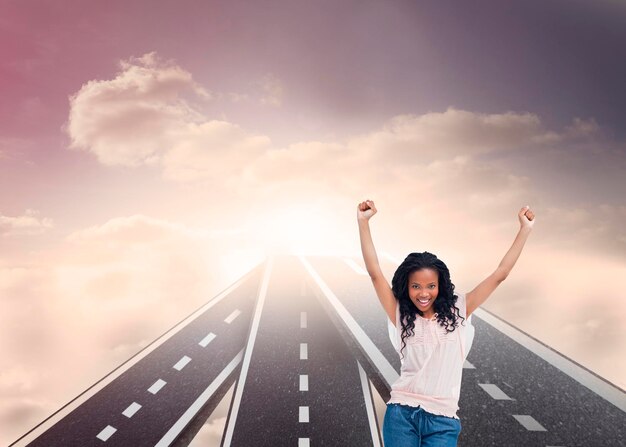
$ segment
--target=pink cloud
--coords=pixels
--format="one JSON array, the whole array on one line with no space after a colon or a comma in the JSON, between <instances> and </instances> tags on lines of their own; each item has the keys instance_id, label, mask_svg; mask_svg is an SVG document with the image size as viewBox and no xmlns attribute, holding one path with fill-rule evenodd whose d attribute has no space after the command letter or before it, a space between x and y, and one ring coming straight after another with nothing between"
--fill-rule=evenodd
<instances>
[{"instance_id":1,"label":"pink cloud","mask_svg":"<svg viewBox=\"0 0 626 447\"><path fill-rule=\"evenodd\" d=\"M7 237L12 236L29 235L40 234L53 227L53 220L49 218L38 218L39 211L27 209L24 215L18 216L6 216L0 215L0 236Z\"/></svg>"}]
</instances>

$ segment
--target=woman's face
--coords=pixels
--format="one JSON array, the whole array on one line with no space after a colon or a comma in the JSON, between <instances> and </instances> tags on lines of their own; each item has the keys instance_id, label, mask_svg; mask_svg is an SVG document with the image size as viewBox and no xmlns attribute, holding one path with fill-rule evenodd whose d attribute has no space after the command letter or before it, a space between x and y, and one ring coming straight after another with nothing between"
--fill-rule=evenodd
<instances>
[{"instance_id":1,"label":"woman's face","mask_svg":"<svg viewBox=\"0 0 626 447\"><path fill-rule=\"evenodd\" d=\"M437 271L429 268L424 268L413 272L409 275L408 286L409 296L411 300L419 310L423 312L425 317L431 317L434 315L433 304L438 295L438 275Z\"/></svg>"}]
</instances>

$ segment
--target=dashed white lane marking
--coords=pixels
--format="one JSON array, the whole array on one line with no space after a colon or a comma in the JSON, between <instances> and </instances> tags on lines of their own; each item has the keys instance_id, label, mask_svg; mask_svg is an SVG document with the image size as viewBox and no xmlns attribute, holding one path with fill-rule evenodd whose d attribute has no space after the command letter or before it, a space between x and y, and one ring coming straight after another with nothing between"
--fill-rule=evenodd
<instances>
[{"instance_id":1,"label":"dashed white lane marking","mask_svg":"<svg viewBox=\"0 0 626 447\"><path fill-rule=\"evenodd\" d=\"M150 393L155 394L167 383L161 379L158 379L148 390Z\"/></svg>"},{"instance_id":2,"label":"dashed white lane marking","mask_svg":"<svg viewBox=\"0 0 626 447\"><path fill-rule=\"evenodd\" d=\"M307 360L308 358L308 348L307 343L301 343L300 346L300 359L303 360Z\"/></svg>"},{"instance_id":3,"label":"dashed white lane marking","mask_svg":"<svg viewBox=\"0 0 626 447\"><path fill-rule=\"evenodd\" d=\"M299 409L299 422L302 423L308 423L309 421L309 407L307 406L300 406Z\"/></svg>"},{"instance_id":4,"label":"dashed white lane marking","mask_svg":"<svg viewBox=\"0 0 626 447\"><path fill-rule=\"evenodd\" d=\"M173 368L178 370L179 371L183 369L191 360L191 358L187 356L183 356L173 367Z\"/></svg>"},{"instance_id":5,"label":"dashed white lane marking","mask_svg":"<svg viewBox=\"0 0 626 447\"><path fill-rule=\"evenodd\" d=\"M547 431L543 426L530 415L513 415L514 418L525 428L530 431Z\"/></svg>"},{"instance_id":6,"label":"dashed white lane marking","mask_svg":"<svg viewBox=\"0 0 626 447\"><path fill-rule=\"evenodd\" d=\"M299 438L298 441L298 447L310 447L310 442L309 438Z\"/></svg>"},{"instance_id":7,"label":"dashed white lane marking","mask_svg":"<svg viewBox=\"0 0 626 447\"><path fill-rule=\"evenodd\" d=\"M374 410L373 399L367 376L360 363L357 361L360 379L366 407L370 429L371 436L374 447L380 447L381 443Z\"/></svg>"},{"instance_id":8,"label":"dashed white lane marking","mask_svg":"<svg viewBox=\"0 0 626 447\"><path fill-rule=\"evenodd\" d=\"M261 283L251 326L239 377L232 402L230 415L227 422L224 432L222 447L230 447L231 444L238 413L249 368L263 308L267 293L270 276L274 261L274 257L270 256L266 264L263 277Z\"/></svg>"},{"instance_id":9,"label":"dashed white lane marking","mask_svg":"<svg viewBox=\"0 0 626 447\"><path fill-rule=\"evenodd\" d=\"M203 346L201 347L206 347L212 340L216 338L216 334L215 334L211 332L199 342L199 345Z\"/></svg>"},{"instance_id":10,"label":"dashed white lane marking","mask_svg":"<svg viewBox=\"0 0 626 447\"><path fill-rule=\"evenodd\" d=\"M127 417L130 418L141 408L141 405L135 402L134 402L126 408L122 414Z\"/></svg>"},{"instance_id":11,"label":"dashed white lane marking","mask_svg":"<svg viewBox=\"0 0 626 447\"><path fill-rule=\"evenodd\" d=\"M368 275L367 271L366 271L362 268L353 260L349 258L342 258L344 262L354 270L357 274L362 275Z\"/></svg>"},{"instance_id":12,"label":"dashed white lane marking","mask_svg":"<svg viewBox=\"0 0 626 447\"><path fill-rule=\"evenodd\" d=\"M206 403L223 384L232 373L235 368L240 364L243 357L243 348L230 362L204 391L200 395L175 423L154 447L166 447L172 444L175 440L190 422L205 405Z\"/></svg>"},{"instance_id":13,"label":"dashed white lane marking","mask_svg":"<svg viewBox=\"0 0 626 447\"><path fill-rule=\"evenodd\" d=\"M299 391L309 391L309 386L308 375L300 375L299 378Z\"/></svg>"},{"instance_id":14,"label":"dashed white lane marking","mask_svg":"<svg viewBox=\"0 0 626 447\"><path fill-rule=\"evenodd\" d=\"M479 383L478 385L486 391L493 399L500 400L514 400L511 398L502 391L497 385L493 384L483 384Z\"/></svg>"},{"instance_id":15,"label":"dashed white lane marking","mask_svg":"<svg viewBox=\"0 0 626 447\"><path fill-rule=\"evenodd\" d=\"M464 369L475 369L475 366L469 362L470 361L465 360L463 366Z\"/></svg>"},{"instance_id":16,"label":"dashed white lane marking","mask_svg":"<svg viewBox=\"0 0 626 447\"><path fill-rule=\"evenodd\" d=\"M387 386L391 388L392 384L399 378L399 374L384 355L380 351L354 318L311 265L302 255L298 257L321 290L338 315L351 333L367 356L372 362L375 369L379 372Z\"/></svg>"},{"instance_id":17,"label":"dashed white lane marking","mask_svg":"<svg viewBox=\"0 0 626 447\"><path fill-rule=\"evenodd\" d=\"M113 427L109 425L106 426L96 437L101 440L103 441L107 441L111 435L115 433L118 430Z\"/></svg>"},{"instance_id":18,"label":"dashed white lane marking","mask_svg":"<svg viewBox=\"0 0 626 447\"><path fill-rule=\"evenodd\" d=\"M237 309L231 313L224 321L225 322L228 324L229 324L242 313L241 312L239 309Z\"/></svg>"},{"instance_id":19,"label":"dashed white lane marking","mask_svg":"<svg viewBox=\"0 0 626 447\"><path fill-rule=\"evenodd\" d=\"M300 327L303 328L307 328L307 312L301 312L300 317Z\"/></svg>"}]
</instances>

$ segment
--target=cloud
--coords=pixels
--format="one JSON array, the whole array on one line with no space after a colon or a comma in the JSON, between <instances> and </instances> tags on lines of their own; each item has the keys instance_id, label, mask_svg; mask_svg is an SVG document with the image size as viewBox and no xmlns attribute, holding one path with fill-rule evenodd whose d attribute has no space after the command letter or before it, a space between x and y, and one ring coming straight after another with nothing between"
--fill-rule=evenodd
<instances>
[{"instance_id":1,"label":"cloud","mask_svg":"<svg viewBox=\"0 0 626 447\"><path fill-rule=\"evenodd\" d=\"M137 345L157 334L176 315L212 295L212 291L224 281L233 280L221 269L218 244L208 232L198 231L184 226L139 215L126 218L112 219L104 224L75 232L51 254L41 254L18 267L6 262L0 265L0 292L4 309L0 317L0 338L1 351L17 363L37 361L44 363L58 355L70 355L74 350L81 351L86 345L96 353L113 349L123 343ZM151 318L145 319L140 316L147 308L151 308ZM71 334L81 333L84 337L77 339ZM7 343L19 338L20 344ZM62 345L64 353L56 352Z\"/></svg>"},{"instance_id":2,"label":"cloud","mask_svg":"<svg viewBox=\"0 0 626 447\"><path fill-rule=\"evenodd\" d=\"M73 232L50 252L39 251L18 267L9 260L0 258L0 373L0 423L2 427L17 427L12 436L6 429L0 437L5 441L7 436L17 437L99 379L104 371L109 371L127 359L253 267L259 261L244 252L236 257L239 233L230 231L212 231L141 215L111 219L101 224ZM84 360L79 366L76 357Z\"/></svg>"},{"instance_id":3,"label":"cloud","mask_svg":"<svg viewBox=\"0 0 626 447\"><path fill-rule=\"evenodd\" d=\"M212 119L184 99L185 93L197 98L211 97L205 90L194 82L190 73L170 62L163 62L153 53L121 62L121 70L113 80L89 81L72 97L68 128L73 147L92 151L103 164L132 166L159 165L165 179L185 183L207 182L226 188L255 188L255 183L280 182L312 183L331 179L342 182L342 188L351 189L349 177L370 176L378 183L385 183L397 172L415 167L420 169L433 163L462 158L477 163L477 156L492 153L505 153L522 148L526 149L591 135L598 130L595 121L577 119L562 132L546 129L536 114L509 112L494 115L449 108L443 112L432 112L421 115L398 115L383 123L381 129L349 138L343 142L302 141L283 147L276 147L267 135L251 133L235 123ZM258 83L267 93L263 100L267 104L280 105L283 90L282 83L269 73Z\"/></svg>"},{"instance_id":4,"label":"cloud","mask_svg":"<svg viewBox=\"0 0 626 447\"><path fill-rule=\"evenodd\" d=\"M381 129L352 139L350 143L360 153L369 153L376 154L378 160L392 158L397 163L422 163L461 156L471 156L497 151L507 151L544 140L552 133L544 129L538 116L530 113L519 113L509 112L498 114L485 114L451 108L443 112L432 112L417 116L409 114L396 116L387 121Z\"/></svg>"},{"instance_id":5,"label":"cloud","mask_svg":"<svg viewBox=\"0 0 626 447\"><path fill-rule=\"evenodd\" d=\"M41 140L32 138L8 137L4 137L0 136L0 163L8 163L17 162L14 166L18 164L29 165L34 165L34 163L31 159L30 155L38 148L40 144L52 144L50 140Z\"/></svg>"},{"instance_id":6,"label":"cloud","mask_svg":"<svg viewBox=\"0 0 626 447\"><path fill-rule=\"evenodd\" d=\"M128 247L130 245L143 245L153 243L157 241L174 237L207 237L209 233L205 231L192 229L180 224L162 220L143 215L132 215L134 216L114 218L102 224L79 230L67 236L68 242L83 244L104 242L110 246Z\"/></svg>"},{"instance_id":7,"label":"cloud","mask_svg":"<svg viewBox=\"0 0 626 447\"><path fill-rule=\"evenodd\" d=\"M236 197L278 203L327 196L356 197L369 190L390 203L393 211L418 220L418 227L427 231L430 225L440 225L431 216L459 214L490 231L504 228L502 216L527 203L539 212L539 227L543 222L543 243L567 248L573 244L613 251L623 247L622 208L610 202L594 207L579 203L574 209L556 205L560 200L535 186L531 170L519 170L505 162L512 153L530 160L541 152L560 154L545 159L555 163L568 155L560 148L578 143L586 145L600 134L600 128L593 118L576 118L561 131L548 129L536 114L510 112L488 114L450 108L442 112L398 115L383 123L379 129L338 141L301 141L282 147L275 146L268 135L254 134L232 122L210 119L183 99L186 93L201 99L211 96L194 82L190 73L170 62L163 62L152 52L140 58L121 62L121 71L113 80L90 81L73 97L69 128L74 144L94 152L104 164L158 165L164 179L174 182L204 185L217 197L232 194ZM281 82L270 73L258 84L277 97L282 93ZM405 205L415 200L416 195L433 199L420 204L420 211Z\"/></svg>"},{"instance_id":8,"label":"cloud","mask_svg":"<svg viewBox=\"0 0 626 447\"><path fill-rule=\"evenodd\" d=\"M232 102L236 103L245 102L249 100L250 99L249 95L235 92L228 92L227 96Z\"/></svg>"},{"instance_id":9,"label":"cloud","mask_svg":"<svg viewBox=\"0 0 626 447\"><path fill-rule=\"evenodd\" d=\"M200 124L189 124L186 135L173 145L171 149L164 154L162 161L164 178L180 182L193 182L203 180L214 180L226 185L230 180L236 181L245 166L255 162L271 145L270 139L262 135L250 135L238 126L224 121L217 121L213 120Z\"/></svg>"},{"instance_id":10,"label":"cloud","mask_svg":"<svg viewBox=\"0 0 626 447\"><path fill-rule=\"evenodd\" d=\"M43 233L54 226L51 218L38 218L39 211L27 209L24 215L13 217L0 215L0 236L14 236L35 235Z\"/></svg>"},{"instance_id":11,"label":"cloud","mask_svg":"<svg viewBox=\"0 0 626 447\"><path fill-rule=\"evenodd\" d=\"M545 129L536 115L509 112L501 114L483 114L450 108L443 113L428 113L420 116L408 115L395 116L383 124L380 130L348 138L345 142L330 142L312 141L295 143L283 148L270 147L261 157L249 159L245 173L247 179L257 179L259 184L266 185L270 182L307 182L319 186L333 181L333 188L349 192L357 189L365 182L384 188L390 185L401 188L416 187L444 188L451 193L473 191L470 200L480 204L491 204L499 197L503 200L512 197L507 193L509 186L528 190L530 177L522 174L514 174L505 168L480 160L479 156L491 153L504 153L523 150L532 152L532 149L578 137L579 133L567 129L560 133ZM575 121L573 128L586 127L582 121ZM490 196L482 196L480 192L487 192ZM467 185L469 189L458 186Z\"/></svg>"},{"instance_id":12,"label":"cloud","mask_svg":"<svg viewBox=\"0 0 626 447\"><path fill-rule=\"evenodd\" d=\"M190 73L170 62L162 62L153 52L140 57L121 62L121 70L114 79L89 81L75 94L70 97L70 111L67 130L71 139L71 148L87 150L95 154L100 162L106 165L119 165L134 166L158 163L163 152L169 149L186 130L188 124L202 122L204 117L190 106L184 95L190 95L195 98L210 98L209 94L194 82Z\"/></svg>"},{"instance_id":13,"label":"cloud","mask_svg":"<svg viewBox=\"0 0 626 447\"><path fill-rule=\"evenodd\" d=\"M591 118L586 120L579 118L575 118L572 124L565 129L565 134L570 137L587 137L595 135L600 131L600 127L595 120L596 119Z\"/></svg>"},{"instance_id":14,"label":"cloud","mask_svg":"<svg viewBox=\"0 0 626 447\"><path fill-rule=\"evenodd\" d=\"M550 240L554 245L574 250L584 251L592 249L597 252L609 253L623 260L626 252L626 233L623 223L626 219L626 205L614 205L606 203L588 205L584 207L562 207L550 206L545 208L543 218L545 229L545 238Z\"/></svg>"},{"instance_id":15,"label":"cloud","mask_svg":"<svg viewBox=\"0 0 626 447\"><path fill-rule=\"evenodd\" d=\"M95 154L100 162L106 165L122 165L126 166L155 165L161 166L164 178L179 182L191 182L209 180L224 180L238 175L242 167L252 162L272 144L267 136L250 134L234 124L221 120L211 120L185 100L185 94L190 94L197 99L206 99L211 96L193 81L191 74L172 63L164 63L152 52L140 58L122 62L120 71L113 80L89 81L70 99L71 108L67 127L71 140L71 148L87 150ZM266 78L263 82L264 88L276 97L281 91L275 78Z\"/></svg>"},{"instance_id":16,"label":"cloud","mask_svg":"<svg viewBox=\"0 0 626 447\"><path fill-rule=\"evenodd\" d=\"M263 91L264 92L260 99L261 103L267 105L277 107L283 104L282 103L284 93L284 89L283 84L278 78L271 74L266 74L258 83Z\"/></svg>"},{"instance_id":17,"label":"cloud","mask_svg":"<svg viewBox=\"0 0 626 447\"><path fill-rule=\"evenodd\" d=\"M225 427L227 417L220 417L210 420L204 424L196 436L190 444L190 447L209 446L216 446L220 445Z\"/></svg>"},{"instance_id":18,"label":"cloud","mask_svg":"<svg viewBox=\"0 0 626 447\"><path fill-rule=\"evenodd\" d=\"M267 186L273 184L282 184L290 182L313 185L318 188L331 182L336 188L343 178L353 179L355 175L345 175L350 174L347 170L365 162L365 159L358 160L353 152L350 152L346 146L338 143L327 143L314 141L293 144L285 148L271 148L264 153L253 163L247 164L244 178L250 181L246 186L253 188ZM351 173L357 173L356 168Z\"/></svg>"},{"instance_id":19,"label":"cloud","mask_svg":"<svg viewBox=\"0 0 626 447\"><path fill-rule=\"evenodd\" d=\"M30 398L16 397L18 398L3 398L3 404L0 408L0 426L4 428L0 438L7 445L17 439L47 416L47 406L44 402Z\"/></svg>"}]
</instances>

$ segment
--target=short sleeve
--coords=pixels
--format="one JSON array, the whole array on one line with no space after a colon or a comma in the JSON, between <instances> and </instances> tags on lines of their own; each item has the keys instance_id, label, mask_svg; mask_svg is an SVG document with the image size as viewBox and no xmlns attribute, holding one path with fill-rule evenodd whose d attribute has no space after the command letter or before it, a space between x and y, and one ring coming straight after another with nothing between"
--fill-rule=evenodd
<instances>
[{"instance_id":1,"label":"short sleeve","mask_svg":"<svg viewBox=\"0 0 626 447\"><path fill-rule=\"evenodd\" d=\"M400 346L400 335L398 327L394 326L394 325L391 321L388 316L386 318L388 326L388 331L390 340L394 348L399 352ZM396 300L396 307L395 305L396 313L396 322L398 322L400 318L399 305L399 301Z\"/></svg>"},{"instance_id":2,"label":"short sleeve","mask_svg":"<svg viewBox=\"0 0 626 447\"><path fill-rule=\"evenodd\" d=\"M467 310L466 293L456 292L456 295L459 297L456 304L459 309L460 315L466 320L461 320L459 323L461 338L461 346L463 358L466 358L472 346L475 330L472 324L472 320L473 314L466 318L467 314Z\"/></svg>"}]
</instances>

